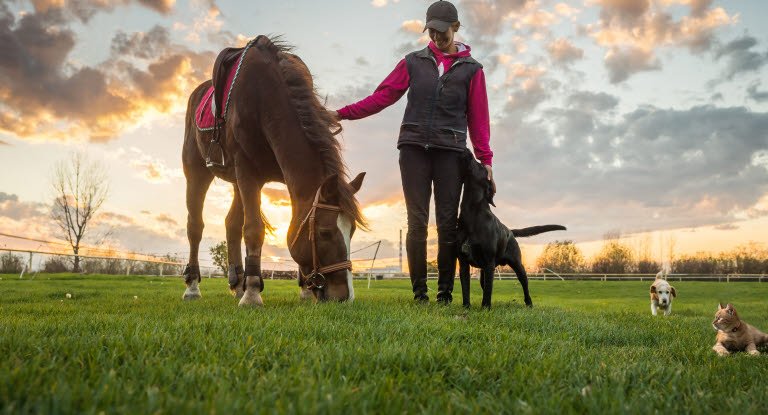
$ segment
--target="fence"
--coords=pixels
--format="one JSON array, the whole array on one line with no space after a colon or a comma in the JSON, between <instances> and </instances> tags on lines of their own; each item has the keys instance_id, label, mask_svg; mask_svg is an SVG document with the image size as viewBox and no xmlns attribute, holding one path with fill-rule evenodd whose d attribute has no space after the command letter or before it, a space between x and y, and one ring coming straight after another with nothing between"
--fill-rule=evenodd
<instances>
[{"instance_id":1,"label":"fence","mask_svg":"<svg viewBox=\"0 0 768 415\"><path fill-rule=\"evenodd\" d=\"M105 261L109 264L121 264L117 266L111 266L112 271L99 273L132 275L132 271L140 271L137 275L176 276L180 276L185 263L160 259L152 259L147 256L143 258L137 258L97 255L76 255L68 253L23 249L19 249L0 247L0 252L8 252L11 256L15 253L26 254L28 258L20 257L24 261L20 271L20 279L27 273L44 271L47 263L43 264L42 259L46 257L60 257L71 258L77 256L81 259L81 268L88 272L88 260ZM209 278L214 276L218 270L215 266L201 266L201 271ZM33 265L37 258L37 268ZM155 265L150 268L146 264ZM59 272L66 272L62 268ZM143 268L138 266L144 264ZM151 272L141 272L149 270Z\"/></svg>"},{"instance_id":2,"label":"fence","mask_svg":"<svg viewBox=\"0 0 768 415\"><path fill-rule=\"evenodd\" d=\"M557 274L552 273L528 273L528 280L559 281L653 281L657 274L606 274L584 273ZM729 282L768 282L768 274L733 274L715 275L693 274L668 274L664 278L669 281L686 281ZM373 273L365 272L355 272L354 277L360 279L409 279L408 273L378 272ZM496 280L518 280L515 273L503 273L497 272L495 276ZM470 275L472 279L479 279L479 270L474 270ZM437 273L428 273L428 279L437 279Z\"/></svg>"}]
</instances>

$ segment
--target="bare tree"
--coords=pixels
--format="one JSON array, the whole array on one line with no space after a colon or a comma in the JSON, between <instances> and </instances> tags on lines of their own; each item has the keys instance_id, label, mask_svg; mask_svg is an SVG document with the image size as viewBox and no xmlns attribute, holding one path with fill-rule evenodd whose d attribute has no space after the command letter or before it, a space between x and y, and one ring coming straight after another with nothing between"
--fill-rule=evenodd
<instances>
[{"instance_id":1,"label":"bare tree","mask_svg":"<svg viewBox=\"0 0 768 415\"><path fill-rule=\"evenodd\" d=\"M90 163L84 153L72 153L68 159L57 162L51 178L52 189L54 194L54 200L50 212L51 217L63 231L65 238L71 246L74 254L74 272L80 272L80 259L79 255L80 245L90 221L94 216L108 196L109 188L106 171L102 165L97 163Z\"/></svg>"}]
</instances>

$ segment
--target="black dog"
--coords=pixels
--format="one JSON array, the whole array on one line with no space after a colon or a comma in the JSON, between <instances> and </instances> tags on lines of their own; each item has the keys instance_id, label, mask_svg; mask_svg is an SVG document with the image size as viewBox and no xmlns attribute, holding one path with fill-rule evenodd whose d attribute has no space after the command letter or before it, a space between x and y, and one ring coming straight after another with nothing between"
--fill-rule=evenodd
<instances>
[{"instance_id":1,"label":"black dog","mask_svg":"<svg viewBox=\"0 0 768 415\"><path fill-rule=\"evenodd\" d=\"M567 230L563 225L548 225L510 230L492 213L490 206L494 205L491 183L488 179L486 170L467 149L464 153L465 175L460 214L458 220L459 270L464 306L468 308L470 304L469 291L469 265L481 269L480 283L483 290L482 306L490 309L494 272L497 266L509 265L515 272L523 289L525 304L532 308L532 302L528 289L528 278L521 261L521 251L515 237L526 237L556 230Z\"/></svg>"}]
</instances>

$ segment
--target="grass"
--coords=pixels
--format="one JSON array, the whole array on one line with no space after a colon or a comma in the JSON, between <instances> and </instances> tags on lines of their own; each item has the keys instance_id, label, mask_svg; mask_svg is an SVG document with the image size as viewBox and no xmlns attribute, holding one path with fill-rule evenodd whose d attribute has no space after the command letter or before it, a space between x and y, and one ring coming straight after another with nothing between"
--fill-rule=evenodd
<instances>
[{"instance_id":1,"label":"grass","mask_svg":"<svg viewBox=\"0 0 768 415\"><path fill-rule=\"evenodd\" d=\"M768 354L754 357L741 353L721 359L711 349L716 335L711 323L718 301L733 302L743 320L768 332L768 284L746 283L673 282L679 294L670 317L651 317L647 282L532 281L530 286L535 308L524 308L518 283L511 281L495 282L494 307L489 311L480 310L480 284L472 280L473 308L466 312L460 305L460 286L457 280L454 305L413 304L408 281L375 281L369 291L364 280L355 283L357 300L352 304L299 304L297 287L293 281L267 281L264 309L240 309L228 292L225 280L202 280L203 300L182 302L183 280L170 278L60 275L40 275L30 280L2 274L0 290L0 413L208 413L215 414L288 412L345 413L455 412L460 413L766 413L768 409Z\"/></svg>"}]
</instances>

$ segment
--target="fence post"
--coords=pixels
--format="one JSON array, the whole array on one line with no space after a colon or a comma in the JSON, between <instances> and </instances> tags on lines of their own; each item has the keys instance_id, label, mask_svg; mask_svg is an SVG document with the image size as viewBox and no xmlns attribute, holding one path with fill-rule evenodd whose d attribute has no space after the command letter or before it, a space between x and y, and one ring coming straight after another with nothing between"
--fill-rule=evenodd
<instances>
[{"instance_id":1,"label":"fence post","mask_svg":"<svg viewBox=\"0 0 768 415\"><path fill-rule=\"evenodd\" d=\"M728 274L726 275L727 281L728 284L730 281L730 274Z\"/></svg>"},{"instance_id":2,"label":"fence post","mask_svg":"<svg viewBox=\"0 0 768 415\"><path fill-rule=\"evenodd\" d=\"M130 275L131 265L131 261L129 260L127 261L126 276Z\"/></svg>"},{"instance_id":3,"label":"fence post","mask_svg":"<svg viewBox=\"0 0 768 415\"><path fill-rule=\"evenodd\" d=\"M164 269L164 265L162 262L160 265L160 275L162 278Z\"/></svg>"},{"instance_id":4,"label":"fence post","mask_svg":"<svg viewBox=\"0 0 768 415\"><path fill-rule=\"evenodd\" d=\"M32 266L33 253L30 250L29 255L28 272L31 272Z\"/></svg>"}]
</instances>

